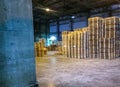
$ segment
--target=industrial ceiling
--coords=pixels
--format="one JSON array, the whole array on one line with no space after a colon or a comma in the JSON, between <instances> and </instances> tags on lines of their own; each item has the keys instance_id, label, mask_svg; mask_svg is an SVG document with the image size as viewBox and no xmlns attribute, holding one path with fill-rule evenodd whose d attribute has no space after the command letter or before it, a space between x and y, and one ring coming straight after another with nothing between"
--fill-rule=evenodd
<instances>
[{"instance_id":1,"label":"industrial ceiling","mask_svg":"<svg viewBox=\"0 0 120 87\"><path fill-rule=\"evenodd\" d=\"M108 6L114 4L120 3L120 0L32 0L33 2L33 8L34 18L42 18L49 19L63 16L68 15L75 14L79 12L79 13L81 12L85 12L86 10L86 12L92 9L98 8L101 7ZM48 8L52 10L49 12L47 12L43 9Z\"/></svg>"}]
</instances>

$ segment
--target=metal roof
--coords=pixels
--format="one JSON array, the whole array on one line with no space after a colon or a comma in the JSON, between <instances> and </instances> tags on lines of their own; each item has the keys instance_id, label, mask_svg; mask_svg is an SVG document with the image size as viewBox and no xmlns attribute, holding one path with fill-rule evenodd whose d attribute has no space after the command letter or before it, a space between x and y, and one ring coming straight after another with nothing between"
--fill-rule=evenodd
<instances>
[{"instance_id":1,"label":"metal roof","mask_svg":"<svg viewBox=\"0 0 120 87\"><path fill-rule=\"evenodd\" d=\"M120 3L120 0L32 0L33 2L33 9L34 17L37 18L45 18L49 19L52 18L59 17L67 15L75 14L79 12L83 12L87 11L86 12L92 9L98 8L101 7L108 6L114 4ZM46 8L49 8L53 11L47 12L44 10Z\"/></svg>"}]
</instances>

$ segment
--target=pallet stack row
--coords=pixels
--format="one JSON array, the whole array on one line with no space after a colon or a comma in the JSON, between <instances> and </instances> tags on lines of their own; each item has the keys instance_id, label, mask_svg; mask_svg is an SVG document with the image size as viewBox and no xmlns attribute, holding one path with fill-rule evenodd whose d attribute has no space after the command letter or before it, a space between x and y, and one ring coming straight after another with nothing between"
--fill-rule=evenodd
<instances>
[{"instance_id":1,"label":"pallet stack row","mask_svg":"<svg viewBox=\"0 0 120 87\"><path fill-rule=\"evenodd\" d=\"M120 56L120 18L114 17L104 18L106 19L99 17L95 17L93 18L89 18L88 21L88 26L87 28L77 29L73 31L66 31L62 33L62 40L63 38L62 44L63 42L62 47L63 55L70 58L96 58L107 59L111 59L116 58Z\"/></svg>"},{"instance_id":2,"label":"pallet stack row","mask_svg":"<svg viewBox=\"0 0 120 87\"><path fill-rule=\"evenodd\" d=\"M35 43L35 56L38 57L43 57L43 56L47 55L47 50L44 45L45 45L44 40L42 40L40 41Z\"/></svg>"},{"instance_id":3,"label":"pallet stack row","mask_svg":"<svg viewBox=\"0 0 120 87\"><path fill-rule=\"evenodd\" d=\"M75 31L71 32L69 35L68 33L69 41L69 45L68 43L69 50L72 50L68 52L70 53L69 54L71 55L71 58L77 58L77 38L78 40L77 35L77 31Z\"/></svg>"},{"instance_id":4,"label":"pallet stack row","mask_svg":"<svg viewBox=\"0 0 120 87\"><path fill-rule=\"evenodd\" d=\"M89 54L88 53L88 48L89 50L88 45L89 43L88 42L89 36L88 38L89 35L88 28L84 28L82 29L78 29L74 31L70 32L65 31L65 32L62 33L62 37L63 37L65 41L63 41L63 45L62 49L64 49L62 51L66 57L73 58L87 58Z\"/></svg>"},{"instance_id":5,"label":"pallet stack row","mask_svg":"<svg viewBox=\"0 0 120 87\"><path fill-rule=\"evenodd\" d=\"M71 53L72 55L72 49L71 51L72 48L71 47L72 43L71 45L71 40L72 36L71 38L72 32L69 32L68 35L68 41L67 39L68 43L68 51L67 49L68 54L67 57L71 58L72 57Z\"/></svg>"},{"instance_id":6,"label":"pallet stack row","mask_svg":"<svg viewBox=\"0 0 120 87\"><path fill-rule=\"evenodd\" d=\"M99 56L99 40L102 36L101 30L102 32L103 28L103 18L99 17L93 17L95 18L90 18L88 19L89 23L88 22L89 30L89 39L90 37L89 42L89 54L90 56L88 57L93 58L99 58L100 54Z\"/></svg>"},{"instance_id":7,"label":"pallet stack row","mask_svg":"<svg viewBox=\"0 0 120 87\"><path fill-rule=\"evenodd\" d=\"M77 50L78 48L77 52L78 50L77 54L78 58L88 58L89 56L89 41L88 43L89 39L89 31L87 27L85 28L79 29L77 35L78 36L77 43Z\"/></svg>"},{"instance_id":8,"label":"pallet stack row","mask_svg":"<svg viewBox=\"0 0 120 87\"><path fill-rule=\"evenodd\" d=\"M105 58L112 59L118 57L119 57L120 51L120 46L119 48L120 44L119 46L120 36L120 27L119 22L120 24L119 18L115 17L108 17L110 18L105 18L104 21L104 26L103 30L104 28L103 34L103 38L101 38L100 43L101 43L100 48L100 58L102 58L107 59Z\"/></svg>"},{"instance_id":9,"label":"pallet stack row","mask_svg":"<svg viewBox=\"0 0 120 87\"><path fill-rule=\"evenodd\" d=\"M62 31L62 56L63 54L66 58L68 54L68 34L69 32L68 31L64 31L63 33Z\"/></svg>"}]
</instances>

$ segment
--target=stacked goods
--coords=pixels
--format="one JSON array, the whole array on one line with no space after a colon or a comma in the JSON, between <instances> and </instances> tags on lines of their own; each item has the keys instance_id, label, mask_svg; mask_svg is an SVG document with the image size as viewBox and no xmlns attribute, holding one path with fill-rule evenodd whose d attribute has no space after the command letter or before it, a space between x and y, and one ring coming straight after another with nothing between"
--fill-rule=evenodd
<instances>
[{"instance_id":1,"label":"stacked goods","mask_svg":"<svg viewBox=\"0 0 120 87\"><path fill-rule=\"evenodd\" d=\"M74 54L73 58L77 58L77 48L78 44L77 46L78 39L77 41L78 38L77 31L76 29L73 34L73 39L74 37L73 44L73 54Z\"/></svg>"},{"instance_id":2,"label":"stacked goods","mask_svg":"<svg viewBox=\"0 0 120 87\"><path fill-rule=\"evenodd\" d=\"M36 57L44 57L42 56L47 55L47 50L44 45L45 44L43 40L40 41L35 43L35 53Z\"/></svg>"},{"instance_id":3,"label":"stacked goods","mask_svg":"<svg viewBox=\"0 0 120 87\"><path fill-rule=\"evenodd\" d=\"M77 49L81 47L79 47L80 43L79 37L80 31L80 29L77 29L73 32L75 32L75 34L74 38L76 38L75 41L74 45L75 53L76 53L74 58L79 58L80 54L79 56L80 50L81 49Z\"/></svg>"},{"instance_id":4,"label":"stacked goods","mask_svg":"<svg viewBox=\"0 0 120 87\"><path fill-rule=\"evenodd\" d=\"M68 35L68 56L66 57L71 58L71 32L69 32Z\"/></svg>"},{"instance_id":5,"label":"stacked goods","mask_svg":"<svg viewBox=\"0 0 120 87\"><path fill-rule=\"evenodd\" d=\"M89 57L94 58L99 58L100 54L99 56L99 39L104 35L102 34L103 28L103 18L99 17L93 17L95 18L90 18L88 19L89 23Z\"/></svg>"},{"instance_id":6,"label":"stacked goods","mask_svg":"<svg viewBox=\"0 0 120 87\"><path fill-rule=\"evenodd\" d=\"M81 32L81 39L80 44L81 42L81 48L80 49L81 53L79 54L81 54L81 58L84 58L84 34L82 29L80 30Z\"/></svg>"},{"instance_id":7,"label":"stacked goods","mask_svg":"<svg viewBox=\"0 0 120 87\"><path fill-rule=\"evenodd\" d=\"M62 31L62 41L63 39L62 44L62 54L66 56L67 58L68 52L68 34L69 32L68 31L64 31L63 33Z\"/></svg>"},{"instance_id":8,"label":"stacked goods","mask_svg":"<svg viewBox=\"0 0 120 87\"><path fill-rule=\"evenodd\" d=\"M56 50L55 55L62 55L62 46L56 46L55 52Z\"/></svg>"},{"instance_id":9,"label":"stacked goods","mask_svg":"<svg viewBox=\"0 0 120 87\"><path fill-rule=\"evenodd\" d=\"M36 52L37 56L36 54L37 57L42 57L43 56L43 52L41 48L42 48L42 46L40 42L35 43L36 45Z\"/></svg>"},{"instance_id":10,"label":"stacked goods","mask_svg":"<svg viewBox=\"0 0 120 87\"><path fill-rule=\"evenodd\" d=\"M84 36L83 43L83 48L84 46L83 50L84 56L82 57L87 58L89 57L89 49L88 51L89 47L89 33L88 28L84 28L82 29L83 31L83 38Z\"/></svg>"},{"instance_id":11,"label":"stacked goods","mask_svg":"<svg viewBox=\"0 0 120 87\"><path fill-rule=\"evenodd\" d=\"M102 45L101 43L100 50L101 50L100 53L101 56L99 57L106 59L106 58L111 59L118 57L119 57L119 52L120 54L119 50L120 51L119 49L120 31L119 18L115 17L108 17L110 18L105 18L104 23L104 30L103 34L104 32L103 36L104 35L102 39L101 38Z\"/></svg>"},{"instance_id":12,"label":"stacked goods","mask_svg":"<svg viewBox=\"0 0 120 87\"><path fill-rule=\"evenodd\" d=\"M88 38L89 35L88 28L82 28L84 29L79 29L78 35L78 39L77 44L78 46L77 47L78 51L77 49L78 53L78 56L77 54L78 58L87 58L89 53L88 52L88 46L89 42L88 44L89 36Z\"/></svg>"},{"instance_id":13,"label":"stacked goods","mask_svg":"<svg viewBox=\"0 0 120 87\"><path fill-rule=\"evenodd\" d=\"M78 33L78 58L81 58L81 46L82 48L81 44L82 40L81 41L82 33L82 32L79 28Z\"/></svg>"},{"instance_id":14,"label":"stacked goods","mask_svg":"<svg viewBox=\"0 0 120 87\"><path fill-rule=\"evenodd\" d=\"M55 51L56 49L56 52L57 50L56 55L62 55L62 41L58 41L57 44Z\"/></svg>"},{"instance_id":15,"label":"stacked goods","mask_svg":"<svg viewBox=\"0 0 120 87\"><path fill-rule=\"evenodd\" d=\"M71 32L66 31L62 33L63 42L63 46L62 48L64 53L63 54L70 58L96 58L107 59L111 59L116 58L120 56L120 18L115 17L111 17L103 19L104 18L99 17L95 17L93 18L89 18L88 21L88 26L87 28L77 29Z\"/></svg>"},{"instance_id":16,"label":"stacked goods","mask_svg":"<svg viewBox=\"0 0 120 87\"><path fill-rule=\"evenodd\" d=\"M115 53L114 49L115 39L113 38L104 38L99 41L101 42L100 49L100 58L103 59L101 58L106 59L110 59L115 58L116 51Z\"/></svg>"},{"instance_id":17,"label":"stacked goods","mask_svg":"<svg viewBox=\"0 0 120 87\"><path fill-rule=\"evenodd\" d=\"M38 47L38 43L35 43L35 56L39 56Z\"/></svg>"},{"instance_id":18,"label":"stacked goods","mask_svg":"<svg viewBox=\"0 0 120 87\"><path fill-rule=\"evenodd\" d=\"M89 33L87 28L82 28L84 29L76 29L75 31L67 33L68 38L67 36L68 40L67 38L67 48L68 48L67 50L68 54L67 52L67 57L72 58L87 58L88 56L88 39L89 41L88 35L89 37L88 33Z\"/></svg>"},{"instance_id":19,"label":"stacked goods","mask_svg":"<svg viewBox=\"0 0 120 87\"><path fill-rule=\"evenodd\" d=\"M71 58L74 58L74 32L71 32L70 37L70 44L71 52L70 50L71 56Z\"/></svg>"},{"instance_id":20,"label":"stacked goods","mask_svg":"<svg viewBox=\"0 0 120 87\"><path fill-rule=\"evenodd\" d=\"M56 49L57 53L56 51L56 55L62 55L62 46L57 46Z\"/></svg>"},{"instance_id":21,"label":"stacked goods","mask_svg":"<svg viewBox=\"0 0 120 87\"><path fill-rule=\"evenodd\" d=\"M70 38L70 32L71 31L67 32L67 40L66 41L67 43L66 48L67 46L66 53L67 51L67 56L66 56L67 58L70 54L70 42L69 44Z\"/></svg>"},{"instance_id":22,"label":"stacked goods","mask_svg":"<svg viewBox=\"0 0 120 87\"><path fill-rule=\"evenodd\" d=\"M66 31L62 32L62 55L65 55L65 43L66 45L65 36L65 32Z\"/></svg>"}]
</instances>

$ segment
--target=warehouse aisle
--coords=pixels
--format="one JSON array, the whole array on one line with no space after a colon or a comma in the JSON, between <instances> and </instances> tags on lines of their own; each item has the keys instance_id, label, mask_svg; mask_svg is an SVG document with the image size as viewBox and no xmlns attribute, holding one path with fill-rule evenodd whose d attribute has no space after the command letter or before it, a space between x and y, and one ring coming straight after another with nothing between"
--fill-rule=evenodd
<instances>
[{"instance_id":1,"label":"warehouse aisle","mask_svg":"<svg viewBox=\"0 0 120 87\"><path fill-rule=\"evenodd\" d=\"M40 58L36 58L37 64L37 77L40 87L119 87L120 85L120 59L110 60L112 61L108 60L90 59L71 59L65 58L61 56L52 55L48 55L48 56Z\"/></svg>"}]
</instances>

